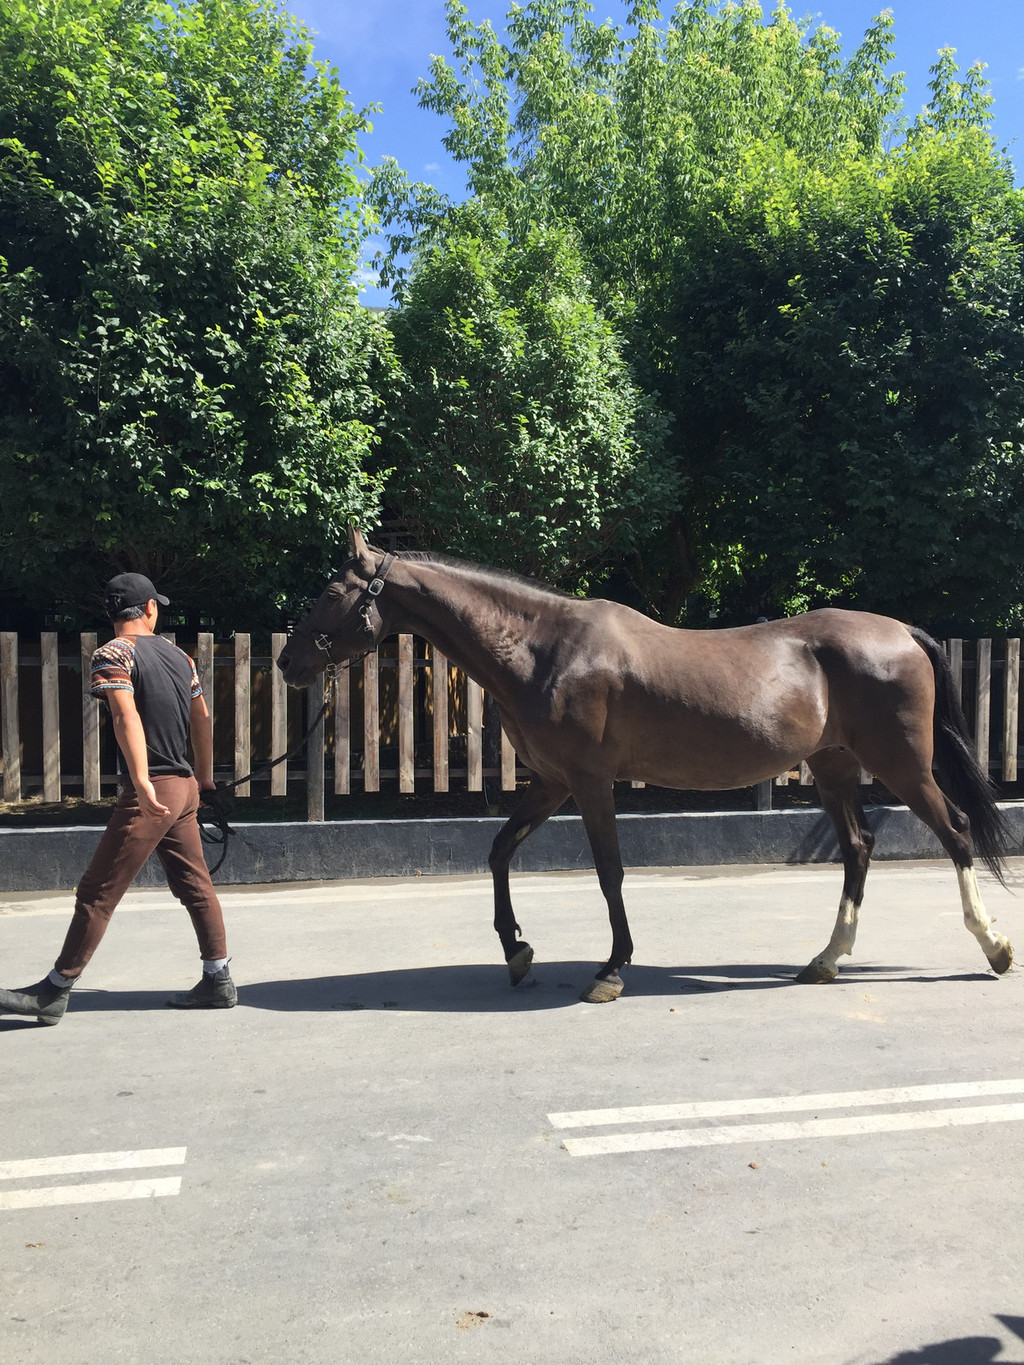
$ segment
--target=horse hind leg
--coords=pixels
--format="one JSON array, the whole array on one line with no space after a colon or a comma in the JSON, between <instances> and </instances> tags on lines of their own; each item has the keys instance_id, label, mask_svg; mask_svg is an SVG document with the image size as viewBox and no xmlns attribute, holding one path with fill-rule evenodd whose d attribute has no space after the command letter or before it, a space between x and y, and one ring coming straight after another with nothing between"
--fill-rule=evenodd
<instances>
[{"instance_id":1,"label":"horse hind leg","mask_svg":"<svg viewBox=\"0 0 1024 1365\"><path fill-rule=\"evenodd\" d=\"M838 973L838 957L852 954L869 863L875 840L866 823L859 791L859 762L847 749L824 750L807 760L815 779L823 806L836 832L844 868L844 880L839 909L834 929L828 944L795 978L802 984L825 984L835 979Z\"/></svg>"},{"instance_id":2,"label":"horse hind leg","mask_svg":"<svg viewBox=\"0 0 1024 1365\"><path fill-rule=\"evenodd\" d=\"M965 926L976 938L993 970L1000 975L1008 971L1013 962L1013 949L1009 940L994 930L984 908L973 866L964 867L956 866Z\"/></svg>"},{"instance_id":3,"label":"horse hind leg","mask_svg":"<svg viewBox=\"0 0 1024 1365\"><path fill-rule=\"evenodd\" d=\"M529 972L534 956L533 948L520 938L521 930L514 915L509 884L509 868L512 857L521 842L562 805L569 795L569 788L534 776L527 791L509 819L496 836L489 855L489 866L492 874L494 901L494 928L501 942L512 985L517 986Z\"/></svg>"},{"instance_id":4,"label":"horse hind leg","mask_svg":"<svg viewBox=\"0 0 1024 1365\"><path fill-rule=\"evenodd\" d=\"M913 783L880 776L892 792L907 804L914 814L933 831L954 864L958 881L965 927L974 936L993 970L998 974L1004 974L1013 963L1013 950L1009 940L994 930L983 904L974 867L970 839L970 823L966 815L950 802L937 785L930 771L926 771Z\"/></svg>"}]
</instances>

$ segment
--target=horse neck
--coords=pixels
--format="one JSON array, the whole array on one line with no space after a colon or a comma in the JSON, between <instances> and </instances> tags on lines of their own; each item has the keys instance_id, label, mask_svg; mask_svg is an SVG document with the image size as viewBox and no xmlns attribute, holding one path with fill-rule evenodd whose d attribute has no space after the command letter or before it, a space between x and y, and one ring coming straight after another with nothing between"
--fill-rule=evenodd
<instances>
[{"instance_id":1,"label":"horse neck","mask_svg":"<svg viewBox=\"0 0 1024 1365\"><path fill-rule=\"evenodd\" d=\"M389 623L390 629L411 632L427 640L454 664L498 697L507 684L521 675L524 652L519 646L533 634L532 621L558 598L546 598L527 585L474 571L470 565L455 567L429 561L398 561L388 581L394 597L394 617Z\"/></svg>"}]
</instances>

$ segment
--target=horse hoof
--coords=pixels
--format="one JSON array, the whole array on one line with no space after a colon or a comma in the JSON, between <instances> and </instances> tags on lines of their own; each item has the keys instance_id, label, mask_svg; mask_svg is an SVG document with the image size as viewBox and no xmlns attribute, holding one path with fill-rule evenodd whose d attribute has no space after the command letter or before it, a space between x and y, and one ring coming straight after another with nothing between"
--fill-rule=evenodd
<instances>
[{"instance_id":1,"label":"horse hoof","mask_svg":"<svg viewBox=\"0 0 1024 1365\"><path fill-rule=\"evenodd\" d=\"M834 980L838 974L838 970L835 966L829 967L821 959L815 959L795 977L795 982L799 984L826 984Z\"/></svg>"},{"instance_id":2,"label":"horse hoof","mask_svg":"<svg viewBox=\"0 0 1024 1365\"><path fill-rule=\"evenodd\" d=\"M534 951L528 944L524 944L507 963L511 984L514 988L525 978L529 971L534 957Z\"/></svg>"},{"instance_id":3,"label":"horse hoof","mask_svg":"<svg viewBox=\"0 0 1024 1365\"><path fill-rule=\"evenodd\" d=\"M579 1000L589 1003L605 1003L615 1000L621 995L625 985L619 976L615 975L608 978L595 978L581 995Z\"/></svg>"},{"instance_id":4,"label":"horse hoof","mask_svg":"<svg viewBox=\"0 0 1024 1365\"><path fill-rule=\"evenodd\" d=\"M1001 975L1008 971L1013 961L1013 952L1012 947L1008 940L1003 939L1000 947L995 954L988 958L991 967L996 973Z\"/></svg>"}]
</instances>

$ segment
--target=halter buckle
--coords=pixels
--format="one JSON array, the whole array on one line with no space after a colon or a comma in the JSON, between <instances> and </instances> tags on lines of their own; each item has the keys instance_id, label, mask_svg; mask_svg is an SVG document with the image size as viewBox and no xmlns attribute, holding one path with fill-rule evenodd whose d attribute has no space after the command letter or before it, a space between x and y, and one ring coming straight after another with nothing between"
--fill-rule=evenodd
<instances>
[{"instance_id":1,"label":"halter buckle","mask_svg":"<svg viewBox=\"0 0 1024 1365\"><path fill-rule=\"evenodd\" d=\"M366 591L370 597L375 598L380 595L385 585L384 579L378 576L373 579L368 585Z\"/></svg>"}]
</instances>

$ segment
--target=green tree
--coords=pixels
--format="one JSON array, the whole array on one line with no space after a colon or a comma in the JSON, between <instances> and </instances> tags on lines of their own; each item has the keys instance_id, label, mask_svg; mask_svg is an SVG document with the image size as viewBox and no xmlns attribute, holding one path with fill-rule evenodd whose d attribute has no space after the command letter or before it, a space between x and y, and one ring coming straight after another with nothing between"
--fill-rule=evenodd
<instances>
[{"instance_id":1,"label":"green tree","mask_svg":"<svg viewBox=\"0 0 1024 1365\"><path fill-rule=\"evenodd\" d=\"M387 492L400 518L416 530L418 542L544 577L570 590L590 590L647 536L650 515L663 516L675 496L671 471L660 458L665 423L632 382L612 329L595 306L577 253L563 232L538 229L513 245L501 224L472 208L452 216L446 239L423 254L405 296L404 307L389 319L399 368L386 423L385 456L395 467Z\"/></svg>"},{"instance_id":2,"label":"green tree","mask_svg":"<svg viewBox=\"0 0 1024 1365\"><path fill-rule=\"evenodd\" d=\"M107 575L121 568L141 569L165 586L175 603L226 616L232 609L271 614L284 595L306 590L332 560L349 517L370 522L379 508L379 486L365 474L375 410L366 367L385 339L374 318L359 306L351 280L364 227L355 162L366 115L354 113L333 71L311 66L309 36L270 0L0 0L0 75L5 91L0 126L0 578L25 600L84 606Z\"/></svg>"},{"instance_id":3,"label":"green tree","mask_svg":"<svg viewBox=\"0 0 1024 1365\"><path fill-rule=\"evenodd\" d=\"M687 364L678 366L674 404L690 416L683 438L690 497L731 553L719 554L707 587L728 619L785 613L828 601L888 612L949 629L1019 627L1024 581L1019 547L1024 537L1024 273L1024 204L978 126L942 133L930 119L922 120L901 147L881 158L855 159L826 175L767 144L750 150L728 205L717 218L714 246L681 278L672 323Z\"/></svg>"},{"instance_id":4,"label":"green tree","mask_svg":"<svg viewBox=\"0 0 1024 1365\"><path fill-rule=\"evenodd\" d=\"M931 108L909 131L899 125L903 78L892 74L892 20L879 17L848 61L833 30L795 22L782 5L767 19L756 1L683 3L666 22L650 0L634 3L625 30L593 22L583 0L535 0L509 10L506 42L452 0L447 15L455 63L435 59L421 102L449 121L448 150L466 166L470 192L481 205L504 215L513 245L541 225L573 236L599 307L620 333L634 377L673 419L669 458L681 492L674 514L661 523L661 552L649 545L636 569L669 620L713 610L739 620L831 600L941 620L953 614L1009 622L1024 596L1016 570L1022 423L1020 291L1021 198L988 130L989 100L977 67L962 77L949 53L935 67ZM427 187L408 185L393 165L375 176L375 199L395 235L384 269L400 293L408 286L401 260L446 239L452 207Z\"/></svg>"}]
</instances>

